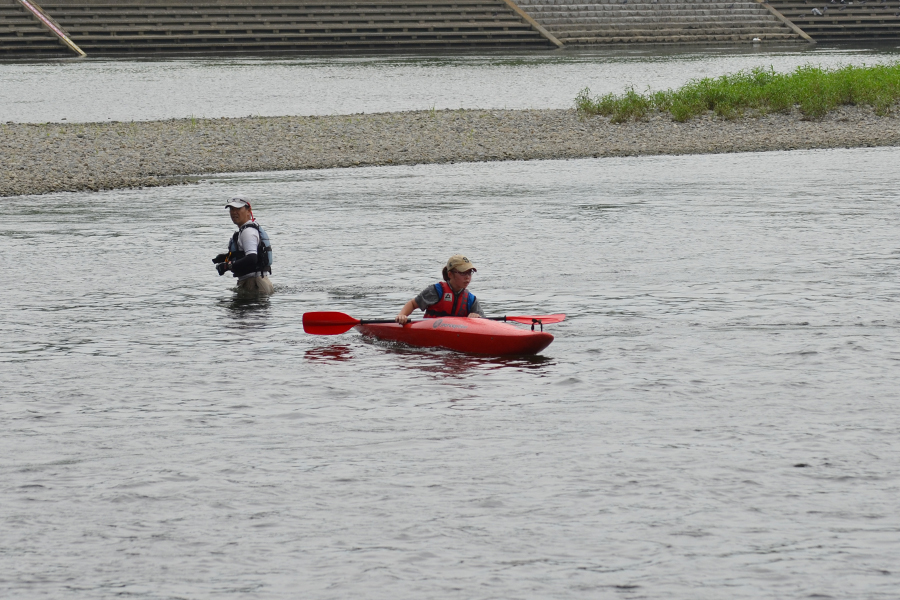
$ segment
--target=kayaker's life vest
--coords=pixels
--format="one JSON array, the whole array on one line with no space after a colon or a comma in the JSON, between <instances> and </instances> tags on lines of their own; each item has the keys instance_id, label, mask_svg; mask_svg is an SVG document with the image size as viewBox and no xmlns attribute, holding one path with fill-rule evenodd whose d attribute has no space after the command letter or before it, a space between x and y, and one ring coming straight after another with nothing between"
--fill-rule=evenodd
<instances>
[{"instance_id":1,"label":"kayaker's life vest","mask_svg":"<svg viewBox=\"0 0 900 600\"><path fill-rule=\"evenodd\" d=\"M466 289L459 294L455 294L448 283L443 281L434 284L434 288L438 293L440 300L435 304L428 307L425 312L424 318L432 318L454 316L467 317L472 310L477 298Z\"/></svg>"},{"instance_id":2,"label":"kayaker's life vest","mask_svg":"<svg viewBox=\"0 0 900 600\"><path fill-rule=\"evenodd\" d=\"M234 233L229 244L230 260L237 260L242 258L247 254L243 251L238 249L238 239L241 233L245 228L250 227L255 228L259 234L259 243L257 249L257 264L256 271L272 273L271 267L273 260L273 253L269 236L259 224L255 222L249 222L240 227L238 231Z\"/></svg>"}]
</instances>

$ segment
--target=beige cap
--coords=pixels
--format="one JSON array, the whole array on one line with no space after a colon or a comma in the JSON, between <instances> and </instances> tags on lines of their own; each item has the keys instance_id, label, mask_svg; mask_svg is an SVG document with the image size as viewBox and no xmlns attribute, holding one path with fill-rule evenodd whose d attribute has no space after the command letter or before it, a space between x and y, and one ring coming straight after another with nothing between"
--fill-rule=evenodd
<instances>
[{"instance_id":1,"label":"beige cap","mask_svg":"<svg viewBox=\"0 0 900 600\"><path fill-rule=\"evenodd\" d=\"M450 271L464 272L469 270L478 271L466 256L458 254L450 257L446 265L447 270Z\"/></svg>"}]
</instances>

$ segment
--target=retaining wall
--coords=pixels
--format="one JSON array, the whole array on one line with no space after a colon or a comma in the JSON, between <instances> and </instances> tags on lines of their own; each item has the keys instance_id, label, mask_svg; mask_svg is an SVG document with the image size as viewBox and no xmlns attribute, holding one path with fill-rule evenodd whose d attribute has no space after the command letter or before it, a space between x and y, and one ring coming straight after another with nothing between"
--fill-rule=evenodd
<instances>
[{"instance_id":1,"label":"retaining wall","mask_svg":"<svg viewBox=\"0 0 900 600\"><path fill-rule=\"evenodd\" d=\"M56 36L49 31L16 0L0 0L0 57L9 56L50 55L69 56L74 55Z\"/></svg>"},{"instance_id":2,"label":"retaining wall","mask_svg":"<svg viewBox=\"0 0 900 600\"><path fill-rule=\"evenodd\" d=\"M494 48L548 49L557 47L503 0L361 0L330 0L326 2L279 0L268 1L204 0L195 2L156 0L45 0L39 5L68 32L72 40L90 56L210 53L304 53L415 50L485 49ZM0 33L6 30L7 36L0 35L0 54L59 53L49 33L40 34L36 21L28 25L28 13L14 0L0 0ZM17 5L21 16L12 16ZM22 43L27 34L31 43Z\"/></svg>"},{"instance_id":3,"label":"retaining wall","mask_svg":"<svg viewBox=\"0 0 900 600\"><path fill-rule=\"evenodd\" d=\"M828 42L895 42L900 39L900 0L849 0L832 2L828 0L773 0L768 3L783 14L817 41Z\"/></svg>"}]
</instances>

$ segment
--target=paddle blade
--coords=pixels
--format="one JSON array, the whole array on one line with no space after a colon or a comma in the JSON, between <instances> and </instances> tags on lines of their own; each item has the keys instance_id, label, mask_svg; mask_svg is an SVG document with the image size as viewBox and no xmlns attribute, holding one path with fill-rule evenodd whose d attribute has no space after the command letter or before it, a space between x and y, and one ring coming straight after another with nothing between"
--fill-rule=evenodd
<instances>
[{"instance_id":1,"label":"paddle blade","mask_svg":"<svg viewBox=\"0 0 900 600\"><path fill-rule=\"evenodd\" d=\"M531 324L537 321L541 323L546 324L562 322L565 318L566 315L562 313L556 314L542 315L505 316L505 320L526 324Z\"/></svg>"},{"instance_id":2,"label":"paddle blade","mask_svg":"<svg viewBox=\"0 0 900 600\"><path fill-rule=\"evenodd\" d=\"M322 335L337 335L345 332L361 322L345 313L325 311L321 312L308 312L303 314L302 321L304 331L309 334Z\"/></svg>"}]
</instances>

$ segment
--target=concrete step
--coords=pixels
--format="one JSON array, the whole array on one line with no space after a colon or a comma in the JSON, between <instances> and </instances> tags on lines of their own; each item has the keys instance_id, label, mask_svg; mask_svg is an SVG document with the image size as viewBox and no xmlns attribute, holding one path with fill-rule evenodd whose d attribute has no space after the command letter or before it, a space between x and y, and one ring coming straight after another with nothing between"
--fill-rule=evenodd
<instances>
[{"instance_id":1,"label":"concrete step","mask_svg":"<svg viewBox=\"0 0 900 600\"><path fill-rule=\"evenodd\" d=\"M612 18L622 16L665 19L690 17L707 18L775 18L767 12L762 15L758 12L749 10L731 11L665 11L649 10L642 7L632 7L627 9L613 10L594 10L570 11L554 9L550 10L528 10L532 16L539 15L544 18L558 18L562 17L579 18L593 16L599 18Z\"/></svg>"},{"instance_id":2,"label":"concrete step","mask_svg":"<svg viewBox=\"0 0 900 600\"><path fill-rule=\"evenodd\" d=\"M212 19L188 18L166 18L138 19L133 17L100 19L95 17L75 16L64 19L72 26L90 26L100 24L154 24L159 26L166 25L214 25L218 23L257 23L274 26L283 23L367 21L371 22L382 21L405 21L422 22L426 21L439 22L450 20L483 21L488 22L507 21L513 18L509 14L467 14L438 15L416 14L374 15L338 15L318 16L314 18L304 19L296 17L267 17L263 19L227 18ZM521 19L512 19L517 21Z\"/></svg>"},{"instance_id":3,"label":"concrete step","mask_svg":"<svg viewBox=\"0 0 900 600\"><path fill-rule=\"evenodd\" d=\"M628 18L626 19L610 19L606 20L594 19L571 19L557 21L552 24L555 29L573 26L589 26L593 27L609 25L624 26L663 26L670 24L709 27L738 26L753 26L781 28L781 22L765 20L748 20L714 21L703 19L644 19Z\"/></svg>"},{"instance_id":4,"label":"concrete step","mask_svg":"<svg viewBox=\"0 0 900 600\"><path fill-rule=\"evenodd\" d=\"M711 27L719 27L732 25L739 26L747 26L780 27L781 23L774 20L762 20L748 19L715 21L715 20L691 18L667 19L643 19L630 17L617 19L574 19L556 20L551 22L554 28L566 27L573 25L591 25L591 26L612 24L621 25L663 25L668 24L693 25Z\"/></svg>"},{"instance_id":5,"label":"concrete step","mask_svg":"<svg viewBox=\"0 0 900 600\"><path fill-rule=\"evenodd\" d=\"M455 0L451 2L402 3L380 2L336 2L325 4L296 3L288 6L253 5L251 1L245 6L224 6L216 4L193 3L189 4L177 3L155 6L145 6L126 0L121 3L102 5L43 2L42 6L57 19L81 16L104 19L110 18L167 19L203 19L223 18L230 19L246 18L257 20L269 17L296 17L304 19L320 16L345 15L355 18L367 14L387 15L394 14L403 16L413 14L435 15L450 14L507 13L511 12L503 2L480 0L466 2Z\"/></svg>"},{"instance_id":6,"label":"concrete step","mask_svg":"<svg viewBox=\"0 0 900 600\"><path fill-rule=\"evenodd\" d=\"M425 19L417 20L384 19L374 20L327 20L300 22L264 23L244 22L194 23L142 23L138 24L120 23L94 23L68 24L66 28L70 33L96 31L119 31L140 29L142 31L158 30L173 31L235 29L249 29L271 30L280 28L285 30L303 28L340 27L350 25L364 27L442 27L475 26L499 28L514 27L531 27L520 20L508 18L488 21L443 19L438 21Z\"/></svg>"},{"instance_id":7,"label":"concrete step","mask_svg":"<svg viewBox=\"0 0 900 600\"><path fill-rule=\"evenodd\" d=\"M48 34L46 29L34 22L23 25L14 25L0 24L0 32L7 31L25 35L32 34Z\"/></svg>"},{"instance_id":8,"label":"concrete step","mask_svg":"<svg viewBox=\"0 0 900 600\"><path fill-rule=\"evenodd\" d=\"M643 35L651 35L656 34L667 35L675 31L687 31L709 33L719 32L724 34L760 32L780 32L780 29L772 28L746 27L732 27L728 28L714 27L680 26L667 24L656 26L605 27L589 28L574 26L558 32L565 37L569 37L578 32L582 32L586 35L606 31L613 33L629 31L639 32Z\"/></svg>"},{"instance_id":9,"label":"concrete step","mask_svg":"<svg viewBox=\"0 0 900 600\"><path fill-rule=\"evenodd\" d=\"M484 23L472 22L446 21L439 24L414 22L380 22L376 23L338 22L315 24L311 23L291 25L283 24L277 29L269 27L261 27L257 24L225 24L209 27L202 27L187 25L156 27L142 27L138 34L143 35L160 34L177 35L205 33L231 33L284 34L288 32L303 33L322 31L342 30L346 31L383 30L417 30L428 31L466 29L486 31L503 31L511 29L531 30L530 26L517 21L496 22L487 27ZM84 37L98 34L115 35L135 32L135 28L125 25L112 26L72 27L67 29L73 36Z\"/></svg>"},{"instance_id":10,"label":"concrete step","mask_svg":"<svg viewBox=\"0 0 900 600\"><path fill-rule=\"evenodd\" d=\"M620 0L523 0L520 6L526 5L531 6L539 5L564 7L573 6L616 6L642 4L664 7L669 6L690 9L715 8L739 8L743 6L759 6L754 0L629 0L625 3Z\"/></svg>"},{"instance_id":11,"label":"concrete step","mask_svg":"<svg viewBox=\"0 0 900 600\"><path fill-rule=\"evenodd\" d=\"M706 12L700 11L684 11L663 13L659 11L651 11L639 9L631 9L619 11L583 11L579 12L565 11L528 11L533 18L539 16L543 19L568 18L593 18L602 19L627 17L657 19L686 18L721 19L753 19L768 18L751 11L736 11L732 12L710 11ZM773 20L775 15L769 15Z\"/></svg>"},{"instance_id":12,"label":"concrete step","mask_svg":"<svg viewBox=\"0 0 900 600\"><path fill-rule=\"evenodd\" d=\"M331 43L348 45L352 45L360 42L366 44L378 43L388 39L399 44L407 44L412 43L419 44L433 42L443 44L464 44L468 41L488 42L492 40L494 36L486 36L482 37L463 35L457 36L441 35L420 38L416 36L403 37L359 36L348 37L332 36L313 37L301 39L245 39L222 37L157 40L159 47L175 46L195 49L208 47L212 42L217 46L227 47L246 46L289 46L293 47L326 45ZM146 47L146 40L131 38L117 38L113 40L105 40L107 47L131 46L136 47ZM527 37L510 36L506 41L528 41Z\"/></svg>"},{"instance_id":13,"label":"concrete step","mask_svg":"<svg viewBox=\"0 0 900 600\"><path fill-rule=\"evenodd\" d=\"M635 2L624 5L524 5L531 11L538 13L558 13L571 14L594 13L602 14L619 13L631 11L644 13L665 15L678 14L762 14L752 6L745 5L729 8L725 6L696 8L689 5L659 5L648 2Z\"/></svg>"},{"instance_id":14,"label":"concrete step","mask_svg":"<svg viewBox=\"0 0 900 600\"><path fill-rule=\"evenodd\" d=\"M498 11L497 7L450 11L426 11L421 9L406 11L393 9L384 11L362 10L357 11L342 9L329 12L319 11L312 13L287 13L283 12L255 14L235 14L231 13L211 14L207 12L193 12L181 14L177 12L165 13L152 13L116 11L54 11L53 18L79 21L90 20L102 20L179 22L190 21L205 22L219 20L281 21L286 20L311 20L323 18L443 18L449 16L461 16L475 18L489 18L509 14L511 11Z\"/></svg>"},{"instance_id":15,"label":"concrete step","mask_svg":"<svg viewBox=\"0 0 900 600\"><path fill-rule=\"evenodd\" d=\"M770 36L747 36L718 34L716 35L683 35L669 36L662 39L658 36L621 35L617 36L593 36L585 38L570 38L566 40L573 44L580 43L584 45L603 44L688 44L735 41L746 43L752 42L753 38L769 41L781 41L788 42L792 40L793 36L786 34L778 34Z\"/></svg>"},{"instance_id":16,"label":"concrete step","mask_svg":"<svg viewBox=\"0 0 900 600\"><path fill-rule=\"evenodd\" d=\"M363 34L366 38L381 38L421 36L425 34L431 34L448 39L466 37L479 37L483 38L502 37L529 37L522 35L524 31L474 31L468 30L432 32L394 30L396 31L364 31L352 32L348 30L330 30L332 31L310 32L299 41L358 37ZM243 39L262 41L267 39L284 40L289 36L248 34L244 35L226 34L209 34L182 36L159 34L128 34L83 36L79 39L88 46L106 42L117 43L126 41L144 43L155 41L190 43L197 38L206 41L221 39L231 41Z\"/></svg>"},{"instance_id":17,"label":"concrete step","mask_svg":"<svg viewBox=\"0 0 900 600\"><path fill-rule=\"evenodd\" d=\"M299 40L263 40L254 43L247 40L229 41L196 39L188 43L174 42L168 45L161 43L150 46L143 43L125 43L99 47L96 51L105 50L107 55L113 56L130 55L136 56L159 55L169 56L207 54L213 52L220 54L250 53L255 54L286 52L309 53L321 54L335 52L339 53L357 50L367 50L383 51L385 47L385 40L370 40L364 36L350 39ZM445 39L438 36L431 36L422 38L398 39L390 40L390 49L406 51L413 50L437 50L450 49L459 50L496 48L499 41L492 39ZM530 42L529 38L511 38L502 40L504 47L517 47L527 48Z\"/></svg>"},{"instance_id":18,"label":"concrete step","mask_svg":"<svg viewBox=\"0 0 900 600\"><path fill-rule=\"evenodd\" d=\"M630 35L645 37L659 36L668 37L680 35L700 35L711 36L722 35L731 36L736 35L740 36L759 37L766 35L783 35L788 37L792 35L774 30L765 31L765 30L746 28L729 30L711 29L669 28L665 29L614 29L592 30L573 30L561 34L560 40L579 38L604 37L618 37Z\"/></svg>"},{"instance_id":19,"label":"concrete step","mask_svg":"<svg viewBox=\"0 0 900 600\"><path fill-rule=\"evenodd\" d=\"M802 40L799 36L764 7L751 0L736 0L731 2L719 0L630 0L626 2L620 0L524 0L518 4L552 34L565 43L586 44L621 43L631 41L638 43L692 43L699 40L716 41L750 41L754 38L786 40Z\"/></svg>"}]
</instances>

